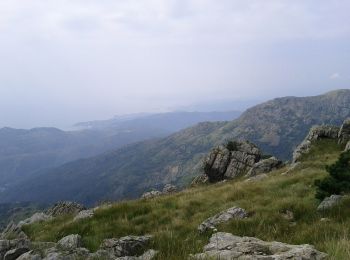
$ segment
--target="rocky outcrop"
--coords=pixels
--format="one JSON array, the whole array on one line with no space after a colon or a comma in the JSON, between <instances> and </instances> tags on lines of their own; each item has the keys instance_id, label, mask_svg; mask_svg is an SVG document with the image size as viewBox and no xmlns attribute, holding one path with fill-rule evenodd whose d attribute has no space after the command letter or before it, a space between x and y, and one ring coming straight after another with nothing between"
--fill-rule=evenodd
<instances>
[{"instance_id":1,"label":"rocky outcrop","mask_svg":"<svg viewBox=\"0 0 350 260\"><path fill-rule=\"evenodd\" d=\"M30 245L30 241L26 239L16 239L12 240L0 240L0 259L15 259L21 255L20 252L24 253L28 251L29 251Z\"/></svg>"},{"instance_id":2,"label":"rocky outcrop","mask_svg":"<svg viewBox=\"0 0 350 260\"><path fill-rule=\"evenodd\" d=\"M74 218L73 221L77 221L83 219L92 218L94 215L94 210L90 209L86 210L83 210L78 213Z\"/></svg>"},{"instance_id":3,"label":"rocky outcrop","mask_svg":"<svg viewBox=\"0 0 350 260\"><path fill-rule=\"evenodd\" d=\"M198 226L198 230L202 233L209 230L213 230L217 227L216 226L222 223L224 223L232 219L240 219L247 218L248 216L247 212L243 209L238 207L233 207L214 215L214 216L209 218L203 222Z\"/></svg>"},{"instance_id":4,"label":"rocky outcrop","mask_svg":"<svg viewBox=\"0 0 350 260\"><path fill-rule=\"evenodd\" d=\"M330 209L335 206L339 204L343 198L345 196L337 195L331 195L330 197L326 197L319 205L317 208L318 211L321 211Z\"/></svg>"},{"instance_id":5,"label":"rocky outcrop","mask_svg":"<svg viewBox=\"0 0 350 260\"><path fill-rule=\"evenodd\" d=\"M268 173L274 170L276 170L283 167L284 165L284 163L276 158L274 157L270 157L270 158L262 160L254 164L247 174L246 177L252 177L256 176L260 174Z\"/></svg>"},{"instance_id":6,"label":"rocky outcrop","mask_svg":"<svg viewBox=\"0 0 350 260\"><path fill-rule=\"evenodd\" d=\"M50 216L42 212L40 212L32 215L31 217L19 222L18 225L18 227L22 227L24 225L32 224L38 222L47 221L52 219L52 216Z\"/></svg>"},{"instance_id":7,"label":"rocky outcrop","mask_svg":"<svg viewBox=\"0 0 350 260\"><path fill-rule=\"evenodd\" d=\"M323 138L336 139L337 139L339 134L340 128L336 126L324 125L320 126L315 126L310 129L309 133L301 144L294 150L293 154L293 158L292 162L295 163L299 161L303 154L305 154L309 152L312 142Z\"/></svg>"},{"instance_id":8,"label":"rocky outcrop","mask_svg":"<svg viewBox=\"0 0 350 260\"><path fill-rule=\"evenodd\" d=\"M327 258L326 254L316 250L313 246L305 244L306 245L291 245L278 242L266 242L256 238L250 237L243 237L235 236L229 233L224 233L220 232L215 234L210 238L210 242L204 248L204 252L193 256L192 258L200 260L211 259L229 260L238 259L252 259L256 260L260 259L279 260L300 259L305 260L321 260Z\"/></svg>"},{"instance_id":9,"label":"rocky outcrop","mask_svg":"<svg viewBox=\"0 0 350 260\"><path fill-rule=\"evenodd\" d=\"M350 118L346 120L345 120L340 129L338 135L339 143L341 144L345 144L350 141Z\"/></svg>"},{"instance_id":10,"label":"rocky outcrop","mask_svg":"<svg viewBox=\"0 0 350 260\"><path fill-rule=\"evenodd\" d=\"M57 203L51 208L46 212L46 214L52 217L55 217L64 215L68 215L72 214L74 215L80 212L81 211L87 209L82 205L74 202L64 201L63 202L59 202Z\"/></svg>"},{"instance_id":11,"label":"rocky outcrop","mask_svg":"<svg viewBox=\"0 0 350 260\"><path fill-rule=\"evenodd\" d=\"M253 144L249 142L245 141L236 141L234 142L230 142L225 146L220 146L212 150L208 157L204 160L204 173L207 175L210 182L216 182L221 181L225 179L233 179L239 176L241 176L247 173L255 163L259 161L261 157L261 153L259 149Z\"/></svg>"}]
</instances>

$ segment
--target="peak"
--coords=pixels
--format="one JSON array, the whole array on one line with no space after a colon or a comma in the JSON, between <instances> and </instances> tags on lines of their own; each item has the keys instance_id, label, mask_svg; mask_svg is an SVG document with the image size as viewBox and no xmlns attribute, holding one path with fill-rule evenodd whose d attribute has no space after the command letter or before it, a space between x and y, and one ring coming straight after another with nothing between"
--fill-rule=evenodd
<instances>
[{"instance_id":1,"label":"peak","mask_svg":"<svg viewBox=\"0 0 350 260\"><path fill-rule=\"evenodd\" d=\"M349 95L350 93L350 89L340 89L336 90L330 91L324 94L326 96L334 96L345 95L343 94Z\"/></svg>"}]
</instances>

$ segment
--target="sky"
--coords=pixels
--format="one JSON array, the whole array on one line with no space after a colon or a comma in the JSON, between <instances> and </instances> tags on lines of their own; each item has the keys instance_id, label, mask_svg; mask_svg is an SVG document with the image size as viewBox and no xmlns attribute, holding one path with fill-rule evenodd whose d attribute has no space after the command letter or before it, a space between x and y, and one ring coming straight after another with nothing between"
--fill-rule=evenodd
<instances>
[{"instance_id":1,"label":"sky","mask_svg":"<svg viewBox=\"0 0 350 260\"><path fill-rule=\"evenodd\" d=\"M29 128L37 126L48 126L65 127L76 122L98 119L104 119L117 115L142 112L162 112L182 109L205 108L205 104L210 104L210 108L220 110L220 104L232 104L232 109L242 108L239 104L250 103L288 95L296 96L315 95L339 88L350 88L350 0L137 0L0 0L0 127L7 126L19 128Z\"/></svg>"}]
</instances>

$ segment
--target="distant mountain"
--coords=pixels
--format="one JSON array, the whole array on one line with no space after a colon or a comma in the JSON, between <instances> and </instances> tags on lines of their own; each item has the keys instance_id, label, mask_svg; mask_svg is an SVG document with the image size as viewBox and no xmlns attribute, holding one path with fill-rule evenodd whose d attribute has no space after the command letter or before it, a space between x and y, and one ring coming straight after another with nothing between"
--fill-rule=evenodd
<instances>
[{"instance_id":1,"label":"distant mountain","mask_svg":"<svg viewBox=\"0 0 350 260\"><path fill-rule=\"evenodd\" d=\"M153 114L134 114L123 116L117 116L108 120L102 120L78 123L75 127L86 129L104 129L108 128L119 129L138 129L142 128L157 129L168 133L172 133L196 124L200 122L225 121L230 121L237 118L241 115L241 112L237 111L209 112L189 112L177 111L177 112Z\"/></svg>"},{"instance_id":2,"label":"distant mountain","mask_svg":"<svg viewBox=\"0 0 350 260\"><path fill-rule=\"evenodd\" d=\"M29 130L6 128L0 129L0 192L6 189L15 182L22 181L35 176L45 169L54 167L82 158L86 158L97 155L110 150L114 150L128 144L153 138L157 138L166 136L179 130L190 126L202 121L210 121L231 120L239 116L241 112L233 111L228 112L173 112L161 114L141 114L133 116L121 117L115 118L111 120L90 122L84 124L89 128L77 131L64 131L54 128L36 128ZM84 126L83 122L80 127Z\"/></svg>"},{"instance_id":3,"label":"distant mountain","mask_svg":"<svg viewBox=\"0 0 350 260\"><path fill-rule=\"evenodd\" d=\"M201 123L193 127L178 132L165 138L129 145L118 150L87 159L76 161L48 171L43 172L37 178L20 183L1 194L0 201L6 201L27 200L45 202L53 202L57 200L68 199L92 204L100 200L132 198L138 197L145 190L163 185L168 182L173 182L179 184L188 183L189 179L200 172L202 158L212 147L231 139L247 139L259 145L265 153L273 154L283 159L289 159L294 147L302 141L311 126L317 124L331 124L340 125L344 119L350 116L350 90L340 90L313 97L287 97L275 99L249 109L237 119L229 122Z\"/></svg>"}]
</instances>

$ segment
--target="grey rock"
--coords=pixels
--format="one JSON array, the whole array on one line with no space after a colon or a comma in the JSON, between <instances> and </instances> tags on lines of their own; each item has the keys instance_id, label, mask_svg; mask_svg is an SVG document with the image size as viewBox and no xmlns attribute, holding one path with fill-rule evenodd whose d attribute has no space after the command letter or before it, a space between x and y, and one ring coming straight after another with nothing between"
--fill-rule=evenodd
<instances>
[{"instance_id":1,"label":"grey rock","mask_svg":"<svg viewBox=\"0 0 350 260\"><path fill-rule=\"evenodd\" d=\"M339 144L345 144L350 141L350 117L343 122L343 123L339 131L338 136L339 141L338 139Z\"/></svg>"},{"instance_id":2,"label":"grey rock","mask_svg":"<svg viewBox=\"0 0 350 260\"><path fill-rule=\"evenodd\" d=\"M143 254L149 244L151 237L152 236L128 236L118 239L114 238L110 239L105 239L102 244L101 243L100 249L108 251L108 252L116 257L131 256L139 256Z\"/></svg>"},{"instance_id":3,"label":"grey rock","mask_svg":"<svg viewBox=\"0 0 350 260\"><path fill-rule=\"evenodd\" d=\"M57 203L45 213L48 215L54 217L60 216L64 215L75 214L79 213L81 211L87 209L82 205L74 202L64 201L63 202L59 202Z\"/></svg>"},{"instance_id":4,"label":"grey rock","mask_svg":"<svg viewBox=\"0 0 350 260\"><path fill-rule=\"evenodd\" d=\"M141 197L141 198L146 199L150 199L156 197L158 197L162 195L162 192L155 190L147 192L145 192Z\"/></svg>"},{"instance_id":5,"label":"grey rock","mask_svg":"<svg viewBox=\"0 0 350 260\"><path fill-rule=\"evenodd\" d=\"M231 150L224 146L220 146L212 150L204 161L204 173L207 175L210 182L217 182L221 181L225 179L233 179L239 176L245 175L255 163L259 161L261 157L261 153L259 149L253 144L249 142L245 141L236 141L230 146Z\"/></svg>"},{"instance_id":6,"label":"grey rock","mask_svg":"<svg viewBox=\"0 0 350 260\"><path fill-rule=\"evenodd\" d=\"M40 260L42 259L40 255L33 252L33 251L29 251L25 253L18 257L16 260Z\"/></svg>"},{"instance_id":7,"label":"grey rock","mask_svg":"<svg viewBox=\"0 0 350 260\"><path fill-rule=\"evenodd\" d=\"M31 217L19 222L18 225L20 227L24 226L22 225L32 224L38 222L47 221L52 219L52 217L42 212L38 212L40 213L36 213L33 215Z\"/></svg>"},{"instance_id":8,"label":"grey rock","mask_svg":"<svg viewBox=\"0 0 350 260\"><path fill-rule=\"evenodd\" d=\"M5 256L8 252L8 254L7 258L10 259L15 253L15 252L11 250L17 250L18 253L19 251L19 249L28 251L30 247L30 241L25 239L20 239L8 240L4 239L6 240L0 240L0 259L4 259Z\"/></svg>"},{"instance_id":9,"label":"grey rock","mask_svg":"<svg viewBox=\"0 0 350 260\"><path fill-rule=\"evenodd\" d=\"M29 251L29 248L23 247L19 247L21 248L17 248L7 251L5 255L4 256L4 260L14 260L16 259L23 254Z\"/></svg>"},{"instance_id":10,"label":"grey rock","mask_svg":"<svg viewBox=\"0 0 350 260\"><path fill-rule=\"evenodd\" d=\"M90 218L94 216L94 211L91 209L87 209L89 210L83 210L78 213L74 218L73 220L75 221L83 219Z\"/></svg>"},{"instance_id":11,"label":"grey rock","mask_svg":"<svg viewBox=\"0 0 350 260\"><path fill-rule=\"evenodd\" d=\"M220 232L215 234L210 238L210 242L204 248L203 253L197 254L191 257L194 259L202 260L207 259L234 260L233 259L260 260L264 259L267 260L287 260L291 259L306 260L322 260L326 258L326 254L316 250L313 246L305 244L306 245L291 245L278 242L267 242L251 237L243 237L235 236L229 233Z\"/></svg>"},{"instance_id":12,"label":"grey rock","mask_svg":"<svg viewBox=\"0 0 350 260\"><path fill-rule=\"evenodd\" d=\"M66 250L73 250L78 248L82 246L82 241L81 236L76 234L72 234L62 238L62 239L57 242L57 246L61 249Z\"/></svg>"},{"instance_id":13,"label":"grey rock","mask_svg":"<svg viewBox=\"0 0 350 260\"><path fill-rule=\"evenodd\" d=\"M267 173L271 172L271 171L279 169L283 167L284 165L285 164L281 161L274 157L270 157L270 158L262 160L254 164L247 174L246 177L252 177L260 174Z\"/></svg>"},{"instance_id":14,"label":"grey rock","mask_svg":"<svg viewBox=\"0 0 350 260\"><path fill-rule=\"evenodd\" d=\"M162 193L165 194L169 194L177 192L177 187L171 184L166 184L163 189Z\"/></svg>"},{"instance_id":15,"label":"grey rock","mask_svg":"<svg viewBox=\"0 0 350 260\"><path fill-rule=\"evenodd\" d=\"M215 229L217 225L228 221L232 219L243 219L248 217L248 216L247 212L243 209L238 207L233 207L214 215L214 216L207 219L198 226L198 229L201 233L206 231Z\"/></svg>"},{"instance_id":16,"label":"grey rock","mask_svg":"<svg viewBox=\"0 0 350 260\"><path fill-rule=\"evenodd\" d=\"M330 197L326 197L319 205L317 208L318 211L321 211L330 209L340 203L340 202L344 196L338 195L331 195Z\"/></svg>"}]
</instances>

